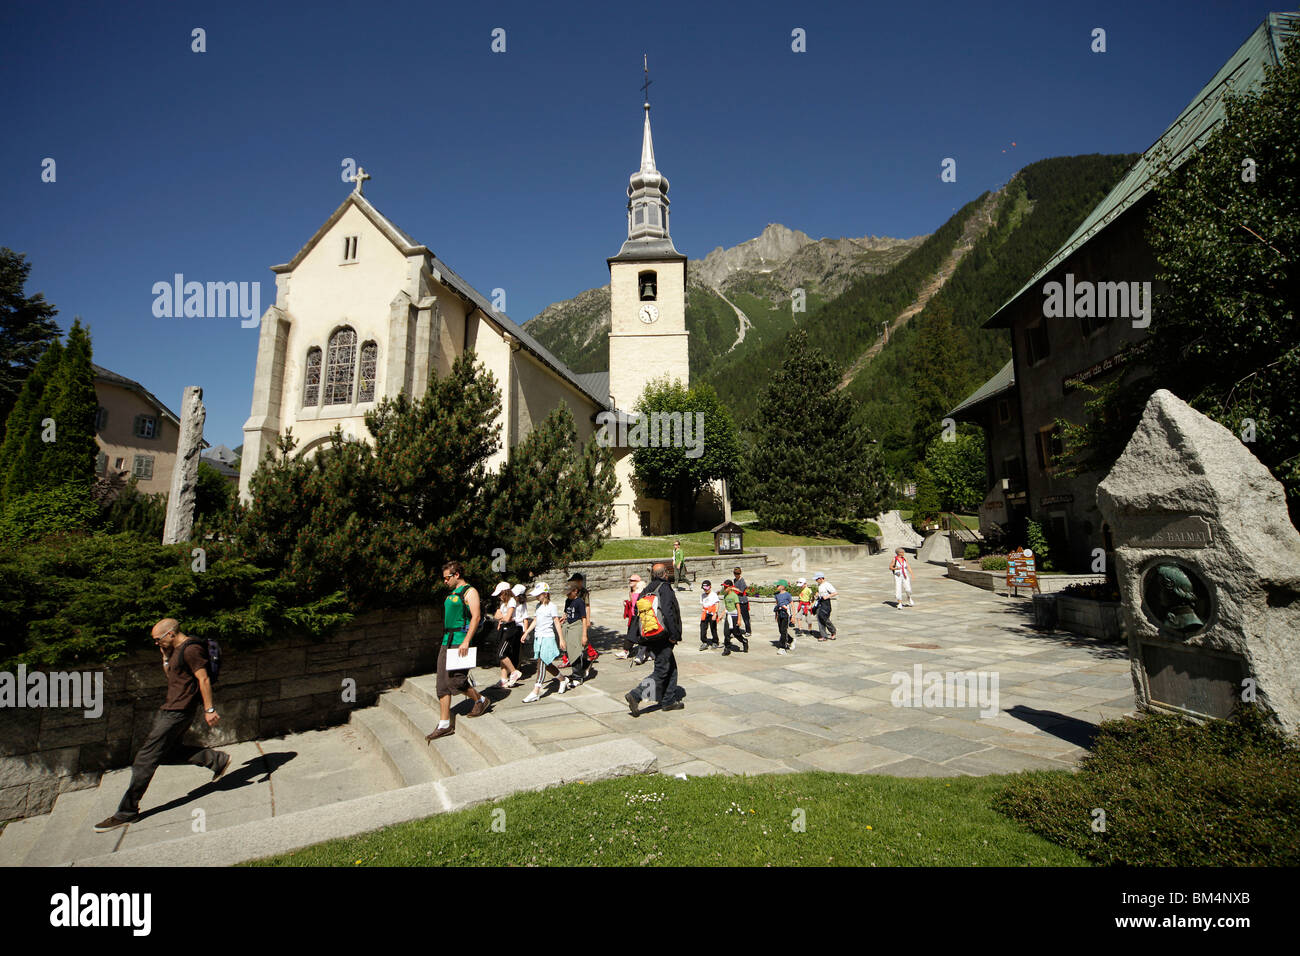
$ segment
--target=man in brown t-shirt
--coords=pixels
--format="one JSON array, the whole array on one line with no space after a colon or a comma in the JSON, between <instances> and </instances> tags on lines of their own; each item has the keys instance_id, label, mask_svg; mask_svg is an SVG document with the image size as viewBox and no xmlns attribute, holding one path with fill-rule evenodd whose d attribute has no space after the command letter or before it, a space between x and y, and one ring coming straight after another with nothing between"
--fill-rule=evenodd
<instances>
[{"instance_id":1,"label":"man in brown t-shirt","mask_svg":"<svg viewBox=\"0 0 1300 956\"><path fill-rule=\"evenodd\" d=\"M205 642L195 640L181 633L179 623L173 619L163 619L152 628L152 639L161 652L167 681L167 691L164 703L155 718L149 734L136 756L132 769L131 783L115 814L94 826L95 832L104 832L130 823L139 816L139 803L160 763L188 763L214 770L213 781L222 776L229 765L230 755L210 749L184 745L180 741L191 724L200 699L203 704L207 726L215 728L220 719L214 705L211 681L207 670L208 658Z\"/></svg>"}]
</instances>

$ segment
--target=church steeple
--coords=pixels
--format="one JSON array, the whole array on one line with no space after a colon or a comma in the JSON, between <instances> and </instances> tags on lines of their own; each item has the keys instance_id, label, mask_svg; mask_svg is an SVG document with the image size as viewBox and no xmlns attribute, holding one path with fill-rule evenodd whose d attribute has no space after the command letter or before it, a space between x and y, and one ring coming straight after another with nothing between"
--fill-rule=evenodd
<instances>
[{"instance_id":1,"label":"church steeple","mask_svg":"<svg viewBox=\"0 0 1300 956\"><path fill-rule=\"evenodd\" d=\"M656 168L655 163L650 118L648 62L643 60L646 79L642 88L645 93L643 139L640 169L631 176L628 191L628 240L669 240L669 201L667 197L669 182Z\"/></svg>"}]
</instances>

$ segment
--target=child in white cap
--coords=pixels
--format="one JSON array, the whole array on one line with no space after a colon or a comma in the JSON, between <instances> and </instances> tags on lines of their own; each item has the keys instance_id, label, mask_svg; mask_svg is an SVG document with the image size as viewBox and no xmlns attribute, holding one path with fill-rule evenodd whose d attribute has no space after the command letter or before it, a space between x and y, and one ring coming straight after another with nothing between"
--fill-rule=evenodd
<instances>
[{"instance_id":1,"label":"child in white cap","mask_svg":"<svg viewBox=\"0 0 1300 956\"><path fill-rule=\"evenodd\" d=\"M817 601L816 614L818 625L818 641L835 640L837 635L837 629L830 619L832 611L832 600L837 596L837 592L831 584L825 580L825 575L819 572L814 576L817 583Z\"/></svg>"},{"instance_id":2,"label":"child in white cap","mask_svg":"<svg viewBox=\"0 0 1300 956\"><path fill-rule=\"evenodd\" d=\"M536 635L535 654L538 662L535 687L523 702L537 701L542 696L542 687L548 672L558 680L557 691L562 694L568 689L568 683L554 663L560 656L560 623L563 618L563 611L557 608L551 600L549 586L544 582L539 582L529 594L539 600L534 615L526 627L522 638L525 643Z\"/></svg>"},{"instance_id":3,"label":"child in white cap","mask_svg":"<svg viewBox=\"0 0 1300 956\"><path fill-rule=\"evenodd\" d=\"M518 656L518 640L523 631L522 614L522 596L525 590L522 584L514 586L513 590L507 581L498 583L493 592L493 597L500 597L500 603L495 616L499 636L498 657L501 668L501 679L498 686L502 688L513 687L522 676L515 663Z\"/></svg>"}]
</instances>

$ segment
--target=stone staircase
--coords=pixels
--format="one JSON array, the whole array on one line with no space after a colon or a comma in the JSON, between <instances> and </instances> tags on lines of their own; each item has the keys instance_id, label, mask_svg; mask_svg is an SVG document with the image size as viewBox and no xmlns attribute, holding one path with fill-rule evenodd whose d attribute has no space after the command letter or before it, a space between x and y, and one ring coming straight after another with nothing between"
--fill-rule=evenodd
<instances>
[{"instance_id":1,"label":"stone staircase","mask_svg":"<svg viewBox=\"0 0 1300 956\"><path fill-rule=\"evenodd\" d=\"M430 744L423 738L438 725L436 675L407 678L399 688L382 693L376 705L353 712L349 723L391 774L372 796L246 822L235 809L228 829L265 828L279 821L293 831L296 817L342 812L347 804L407 795L411 811L401 818L412 818L453 808L457 801L472 803L503 796L518 789L550 785L572 777L571 769L584 766L583 754L547 754L507 722L489 713L477 718L453 717L456 733ZM49 814L11 822L0 835L0 866L42 866L123 863L152 849L148 845L115 853L123 838L93 834L92 825L113 812L129 777L129 769L106 773L98 787L61 793ZM587 747L584 773L589 780L632 772L647 772L654 764L653 756L637 745L615 751L609 743ZM411 803L415 794L450 794L457 799L428 802ZM175 856L177 844L190 842L184 833L161 849ZM291 746L293 736L281 740Z\"/></svg>"},{"instance_id":2,"label":"stone staircase","mask_svg":"<svg viewBox=\"0 0 1300 956\"><path fill-rule=\"evenodd\" d=\"M353 712L351 720L373 745L404 788L535 756L541 753L524 735L490 713L472 719L462 715L454 718L455 733L430 744L423 738L437 727L438 705L435 674L406 679L399 689L380 694L377 706Z\"/></svg>"}]
</instances>

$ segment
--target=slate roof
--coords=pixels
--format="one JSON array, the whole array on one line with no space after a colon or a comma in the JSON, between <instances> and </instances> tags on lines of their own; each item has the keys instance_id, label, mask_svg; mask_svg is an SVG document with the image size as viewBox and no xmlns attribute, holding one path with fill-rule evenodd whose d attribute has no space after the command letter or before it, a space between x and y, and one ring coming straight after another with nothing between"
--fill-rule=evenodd
<instances>
[{"instance_id":1,"label":"slate roof","mask_svg":"<svg viewBox=\"0 0 1300 956\"><path fill-rule=\"evenodd\" d=\"M985 328L1008 327L1008 308L1049 273L1132 207L1151 191L1166 154L1171 168L1175 168L1193 156L1224 119L1224 95L1230 92L1243 93L1259 86L1263 82L1266 67L1279 65L1282 60L1282 46L1285 39L1300 30L1300 13L1271 13L1220 69L1153 145L1138 158L1108 195L1098 204L1066 241L1023 287L1002 305L985 324Z\"/></svg>"},{"instance_id":2,"label":"slate roof","mask_svg":"<svg viewBox=\"0 0 1300 956\"><path fill-rule=\"evenodd\" d=\"M946 414L950 417L956 418L961 414L971 411L977 406L997 396L1013 391L1015 387L1014 360L1010 360L986 382L954 408Z\"/></svg>"},{"instance_id":3,"label":"slate roof","mask_svg":"<svg viewBox=\"0 0 1300 956\"><path fill-rule=\"evenodd\" d=\"M138 382L102 367L92 362L92 368L97 381L104 381L133 391L140 395L153 405L168 419L179 428L180 423L177 415Z\"/></svg>"},{"instance_id":4,"label":"slate roof","mask_svg":"<svg viewBox=\"0 0 1300 956\"><path fill-rule=\"evenodd\" d=\"M575 373L575 376L592 395L605 396L607 405L610 385L610 376L609 371L588 373Z\"/></svg>"}]
</instances>

